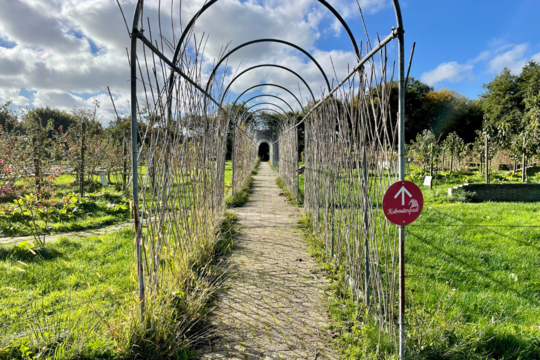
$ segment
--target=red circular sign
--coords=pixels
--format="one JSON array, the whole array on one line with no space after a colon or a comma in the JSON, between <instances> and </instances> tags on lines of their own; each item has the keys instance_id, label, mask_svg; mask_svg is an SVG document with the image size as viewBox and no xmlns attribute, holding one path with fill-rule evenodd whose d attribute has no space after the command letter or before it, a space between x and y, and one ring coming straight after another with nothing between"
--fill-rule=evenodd
<instances>
[{"instance_id":1,"label":"red circular sign","mask_svg":"<svg viewBox=\"0 0 540 360\"><path fill-rule=\"evenodd\" d=\"M386 217L392 223L399 225L408 225L417 219L421 214L423 206L423 196L419 187L415 184L409 181L400 181L393 184L386 192L383 199L383 210Z\"/></svg>"}]
</instances>

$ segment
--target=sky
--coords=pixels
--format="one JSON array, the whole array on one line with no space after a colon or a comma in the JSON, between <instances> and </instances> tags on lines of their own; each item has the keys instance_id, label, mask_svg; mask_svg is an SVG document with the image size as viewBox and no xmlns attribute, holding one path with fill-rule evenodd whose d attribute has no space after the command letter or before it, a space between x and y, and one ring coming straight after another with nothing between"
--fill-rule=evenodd
<instances>
[{"instance_id":1,"label":"sky","mask_svg":"<svg viewBox=\"0 0 540 360\"><path fill-rule=\"evenodd\" d=\"M126 52L131 42L116 0L3 0L0 15L0 104L11 101L15 110L30 107L49 106L69 111L77 107L93 107L96 102L100 104L99 113L104 123L110 121L113 109L107 90L109 85L118 110L124 112L129 110L129 67ZM407 62L410 54L412 43L417 42L410 75L437 89L453 89L473 99L483 92L482 86L507 66L517 75L526 62L532 60L540 61L540 43L536 27L540 4L539 0L515 0L511 2L499 0L402 0ZM197 39L205 38L201 79L206 80L222 51L257 38L274 38L288 41L302 47L317 60L331 81L341 80L356 62L352 44L345 30L330 12L316 0L220 0L198 19L193 33ZM297 50L281 44L262 43L246 47L235 53L220 70L227 84L238 73L249 67L263 63L287 66L303 77L317 98L326 87L323 77L313 62ZM309 99L308 89L292 74L281 69L265 67L247 73L234 82L226 99L232 101L247 88L262 83L276 83L294 92L304 105ZM377 43L377 36L385 38L396 24L392 3L388 0L359 0L372 47ZM356 0L328 0L345 19L365 55L367 39ZM169 41L180 36L180 0L161 0L161 17L163 34ZM145 16L150 20L152 34L157 37L160 0L145 0ZM244 100L259 94L279 95L297 109L292 95L276 87L258 87L244 96ZM184 26L203 4L205 0L183 0L181 10ZM127 19L131 23L135 0L119 0ZM392 42L387 49L390 68L397 55L397 42ZM376 60L375 69L380 68L380 60ZM139 85L139 99L144 95ZM174 15L170 17L171 1Z\"/></svg>"}]
</instances>

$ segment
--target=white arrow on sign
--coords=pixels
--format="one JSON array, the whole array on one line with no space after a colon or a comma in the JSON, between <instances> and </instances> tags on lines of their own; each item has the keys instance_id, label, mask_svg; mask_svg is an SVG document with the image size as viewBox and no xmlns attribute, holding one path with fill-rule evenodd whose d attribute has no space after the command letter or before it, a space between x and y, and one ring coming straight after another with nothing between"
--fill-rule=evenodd
<instances>
[{"instance_id":1,"label":"white arrow on sign","mask_svg":"<svg viewBox=\"0 0 540 360\"><path fill-rule=\"evenodd\" d=\"M413 197L412 196L405 187L406 186L402 186L400 190L397 193L394 198L397 198L401 193L402 197L402 206L406 205L405 204L405 192L409 197Z\"/></svg>"}]
</instances>

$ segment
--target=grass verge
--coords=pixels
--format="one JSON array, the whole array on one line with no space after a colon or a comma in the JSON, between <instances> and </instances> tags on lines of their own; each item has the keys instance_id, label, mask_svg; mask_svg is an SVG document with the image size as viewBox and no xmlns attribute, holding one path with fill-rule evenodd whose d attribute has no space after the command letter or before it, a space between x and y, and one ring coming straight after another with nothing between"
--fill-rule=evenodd
<instances>
[{"instance_id":1,"label":"grass verge","mask_svg":"<svg viewBox=\"0 0 540 360\"><path fill-rule=\"evenodd\" d=\"M258 170L260 165L260 159L258 159L252 171L252 173L249 179L234 195L230 194L226 196L225 201L227 208L239 207L244 205L248 198L251 193L251 189L253 178L253 176L258 174Z\"/></svg>"},{"instance_id":2,"label":"grass verge","mask_svg":"<svg viewBox=\"0 0 540 360\"><path fill-rule=\"evenodd\" d=\"M73 239L63 238L42 248L36 248L26 242L14 247L0 247L0 360L64 359L189 359L193 354L193 348L208 330L204 321L223 275L218 266L220 259L231 251L236 219L235 213L226 212L213 238L201 239L200 246L188 262L177 261L170 276L164 277L162 287L152 294L152 308L148 308L145 317L141 319L136 295L137 279L133 253L133 232L129 230L102 236Z\"/></svg>"}]
</instances>

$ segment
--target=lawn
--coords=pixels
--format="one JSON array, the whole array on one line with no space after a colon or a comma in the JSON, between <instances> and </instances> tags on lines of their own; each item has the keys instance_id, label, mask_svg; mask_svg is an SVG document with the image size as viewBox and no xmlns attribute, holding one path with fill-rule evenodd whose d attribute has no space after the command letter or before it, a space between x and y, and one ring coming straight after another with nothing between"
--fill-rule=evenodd
<instances>
[{"instance_id":1,"label":"lawn","mask_svg":"<svg viewBox=\"0 0 540 360\"><path fill-rule=\"evenodd\" d=\"M44 358L55 353L69 355L76 347L84 345L83 358L107 359L114 353L114 343L105 324L118 324L117 319L124 314L126 304L133 302L137 287L133 251L133 234L130 229L104 236L80 238L61 238L58 242L49 244L44 248L33 248L27 241L16 247L0 247L0 359L25 359Z\"/></svg>"},{"instance_id":2,"label":"lawn","mask_svg":"<svg viewBox=\"0 0 540 360\"><path fill-rule=\"evenodd\" d=\"M479 173L440 174L435 189L421 186L425 201L423 213L417 221L406 228L407 350L412 359L540 359L540 203L496 203L492 202L472 203L465 197L448 197L447 188L464 183L482 182L483 178ZM341 292L343 276L333 276L333 295L329 297L329 307L334 321L333 328L338 335L336 339L343 357L348 359L371 358L377 350L378 331L374 322L358 314L358 308ZM520 182L520 175L511 176L511 172L498 172L492 178L492 182ZM324 263L322 241L308 237L313 252ZM396 348L388 343L378 349L380 358L392 358L396 353ZM422 178L417 176L409 179L421 183ZM303 176L300 186L303 193Z\"/></svg>"},{"instance_id":3,"label":"lawn","mask_svg":"<svg viewBox=\"0 0 540 360\"><path fill-rule=\"evenodd\" d=\"M164 268L178 269L163 280L163 289L152 293L152 311L147 309L144 322L140 322L137 275L133 243L134 235L130 229L106 235L77 238L62 237L56 242L48 242L45 247L38 247L32 242L23 242L15 246L0 246L0 360L22 359L105 359L162 358L186 359L192 354L191 341L199 336L205 325L202 319L210 309L208 304L220 278L214 259L229 252L235 229L235 215L227 212L211 238L196 238L185 241L193 248L175 258L174 266L168 261ZM59 178L57 193L62 191L70 181L65 176ZM248 197L249 184L237 196ZM104 188L99 194L105 197L112 188ZM91 193L88 197L98 196ZM233 202L240 202L234 197Z\"/></svg>"}]
</instances>

